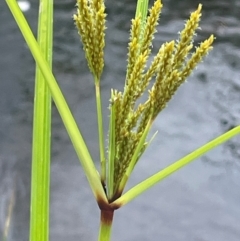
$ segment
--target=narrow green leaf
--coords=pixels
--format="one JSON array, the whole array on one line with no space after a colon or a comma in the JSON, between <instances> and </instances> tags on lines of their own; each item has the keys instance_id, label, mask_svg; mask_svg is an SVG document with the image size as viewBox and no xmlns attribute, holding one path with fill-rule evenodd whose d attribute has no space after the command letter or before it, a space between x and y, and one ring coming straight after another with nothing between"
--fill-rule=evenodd
<instances>
[{"instance_id":1,"label":"narrow green leaf","mask_svg":"<svg viewBox=\"0 0 240 241\"><path fill-rule=\"evenodd\" d=\"M226 141L230 139L236 135L240 134L240 125L211 141L196 150L164 169L150 177L142 182L135 186L124 194L119 198L112 203L111 204L112 207L118 207L118 208L128 203L135 198L156 184L176 171L190 163L192 161L209 151L214 148L220 145Z\"/></svg>"},{"instance_id":2,"label":"narrow green leaf","mask_svg":"<svg viewBox=\"0 0 240 241\"><path fill-rule=\"evenodd\" d=\"M69 135L83 168L89 182L94 195L96 199L107 203L107 199L97 171L94 164L84 140L76 123L61 91L47 63L42 54L31 30L18 5L15 0L6 0L7 3L22 33L29 47L34 58L42 72L43 75L48 84L52 97L54 101Z\"/></svg>"},{"instance_id":3,"label":"narrow green leaf","mask_svg":"<svg viewBox=\"0 0 240 241\"><path fill-rule=\"evenodd\" d=\"M104 141L105 141L104 137L103 122L102 113L101 98L100 83L99 79L97 82L95 79L95 90L96 98L97 114L98 126L99 144L100 157L101 169L101 181L103 185L105 185L106 179L106 165L105 152Z\"/></svg>"},{"instance_id":4,"label":"narrow green leaf","mask_svg":"<svg viewBox=\"0 0 240 241\"><path fill-rule=\"evenodd\" d=\"M115 150L116 146L115 145L115 107L113 97L114 99L113 93L113 89L111 95L111 99L112 103L110 105L110 114L109 133L109 147L108 167L108 197L109 201L111 199L113 195L114 183L114 166Z\"/></svg>"},{"instance_id":5,"label":"narrow green leaf","mask_svg":"<svg viewBox=\"0 0 240 241\"><path fill-rule=\"evenodd\" d=\"M39 241L49 241L49 209L50 175L51 126L51 97L49 89L39 68L36 66L35 94L34 103L33 136L32 159L31 193L31 201L30 224L30 240ZM53 19L53 0L40 0L40 5L41 11L39 11L38 30L38 39L39 45L44 57L51 68L52 64L52 35L53 29L52 25Z\"/></svg>"}]
</instances>

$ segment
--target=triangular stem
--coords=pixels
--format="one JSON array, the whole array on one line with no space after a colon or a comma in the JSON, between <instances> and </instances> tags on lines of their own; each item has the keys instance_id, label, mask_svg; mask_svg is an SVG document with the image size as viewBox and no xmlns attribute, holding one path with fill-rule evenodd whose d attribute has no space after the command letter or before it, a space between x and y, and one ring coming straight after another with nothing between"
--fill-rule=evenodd
<instances>
[{"instance_id":1,"label":"triangular stem","mask_svg":"<svg viewBox=\"0 0 240 241\"><path fill-rule=\"evenodd\" d=\"M101 210L101 216L100 225L98 241L110 241L111 233L112 224L114 212L114 210Z\"/></svg>"}]
</instances>

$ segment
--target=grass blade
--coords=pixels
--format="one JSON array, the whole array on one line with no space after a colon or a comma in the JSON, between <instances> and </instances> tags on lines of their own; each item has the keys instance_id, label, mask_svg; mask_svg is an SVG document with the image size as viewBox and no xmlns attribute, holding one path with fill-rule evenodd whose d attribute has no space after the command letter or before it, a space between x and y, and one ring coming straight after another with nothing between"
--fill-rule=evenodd
<instances>
[{"instance_id":1,"label":"grass blade","mask_svg":"<svg viewBox=\"0 0 240 241\"><path fill-rule=\"evenodd\" d=\"M37 65L36 69L35 86L34 108L33 131L32 163L31 190L31 201L30 224L30 240L39 241L45 241L49 240L49 204L50 182L50 169L51 137L51 95L48 87L40 70ZM38 42L43 55L51 69L52 63L52 55L53 9L53 0L40 0L38 27Z\"/></svg>"},{"instance_id":2,"label":"grass blade","mask_svg":"<svg viewBox=\"0 0 240 241\"><path fill-rule=\"evenodd\" d=\"M48 84L53 99L59 112L65 126L72 142L76 152L82 165L96 200L106 203L107 199L102 185L94 164L84 140L74 118L56 81L47 63L42 54L31 30L18 5L15 0L6 0L7 3L22 33L28 45L35 60L40 68L43 75Z\"/></svg>"},{"instance_id":3,"label":"grass blade","mask_svg":"<svg viewBox=\"0 0 240 241\"><path fill-rule=\"evenodd\" d=\"M225 133L204 145L171 165L150 177L137 185L124 194L118 199L112 203L111 204L112 207L116 207L118 208L128 203L132 200L151 187L170 175L181 168L185 166L194 160L212 149L216 147L235 136L236 135L240 134L240 125Z\"/></svg>"}]
</instances>

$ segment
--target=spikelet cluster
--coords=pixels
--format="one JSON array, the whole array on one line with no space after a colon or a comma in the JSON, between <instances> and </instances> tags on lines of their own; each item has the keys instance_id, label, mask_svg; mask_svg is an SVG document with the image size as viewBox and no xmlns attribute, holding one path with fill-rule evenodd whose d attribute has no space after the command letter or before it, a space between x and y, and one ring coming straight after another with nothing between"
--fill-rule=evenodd
<instances>
[{"instance_id":1,"label":"spikelet cluster","mask_svg":"<svg viewBox=\"0 0 240 241\"><path fill-rule=\"evenodd\" d=\"M90 71L94 74L95 79L99 81L103 70L104 64L104 53L105 39L104 41L105 35L105 28L106 30L105 24L106 18L104 0L77 0L77 13L73 17L83 44L83 48L85 52L86 57Z\"/></svg>"},{"instance_id":2,"label":"spikelet cluster","mask_svg":"<svg viewBox=\"0 0 240 241\"><path fill-rule=\"evenodd\" d=\"M146 126L152 123L161 110L166 107L167 103L175 93L177 89L186 79L191 73L196 66L211 49L214 39L213 35L199 45L193 53L190 53L193 47L193 38L197 29L199 28L199 23L201 15L201 3L195 12L191 13L189 20L186 23L184 29L180 32L180 36L178 40L165 43L161 47L148 68L146 66L147 61L151 52L151 47L162 7L161 0L156 0L152 8L150 9L149 14L143 27L141 27L141 16L137 16L132 21L132 26L130 36L127 70L124 91L122 92L115 90L112 93L110 109L114 111L115 120L114 139L114 175L114 192L116 196L121 194L123 186L121 184L122 180L129 174L128 166L134 166L148 145L145 138ZM143 103L137 104L137 101L142 94L148 90L148 99ZM151 79L155 80L152 87L148 87ZM144 142L141 141L144 137ZM136 156L136 149L138 152Z\"/></svg>"},{"instance_id":3,"label":"spikelet cluster","mask_svg":"<svg viewBox=\"0 0 240 241\"><path fill-rule=\"evenodd\" d=\"M149 143L146 138L152 124L159 112L163 110L178 88L186 79L191 73L196 66L211 49L214 39L213 34L201 44L193 52L193 39L200 22L202 4L198 6L197 10L191 13L189 20L187 20L184 28L181 32L178 40L165 43L161 46L149 66L146 65L150 56L152 43L161 12L162 6L161 0L155 0L155 1L146 18L140 14L133 19L130 34L130 39L128 47L128 55L126 75L124 91L112 90L110 102L110 114L109 149L109 158L108 163L110 180L114 183L108 189L108 195L109 201L113 201L120 196L122 192L127 180L135 165L147 147ZM95 78L95 81L99 81L102 73L104 64L105 28L105 17L106 19L104 0L77 0L77 12L73 17L82 41L88 65ZM140 103L139 99L146 91L148 95L146 102ZM149 86L150 80L154 80L153 85Z\"/></svg>"}]
</instances>

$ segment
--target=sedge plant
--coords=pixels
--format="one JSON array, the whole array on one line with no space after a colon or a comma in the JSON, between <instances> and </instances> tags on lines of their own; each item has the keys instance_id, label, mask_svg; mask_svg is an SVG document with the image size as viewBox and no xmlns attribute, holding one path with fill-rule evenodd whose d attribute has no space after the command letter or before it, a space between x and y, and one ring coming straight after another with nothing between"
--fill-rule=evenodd
<instances>
[{"instance_id":1,"label":"sedge plant","mask_svg":"<svg viewBox=\"0 0 240 241\"><path fill-rule=\"evenodd\" d=\"M33 142L33 152L30 241L48 241L49 194L50 144L49 138L51 129L50 124L51 102L50 95L55 103L86 175L94 196L101 211L99 235L99 240L110 241L111 230L114 212L160 181L205 153L236 135L240 133L240 125L213 140L145 180L124 193L125 186L136 164L152 140L154 136L149 138L148 135L154 121L167 104L178 88L192 72L198 63L211 51L215 36L211 36L194 49L193 38L200 22L202 5L198 6L197 10L192 13L177 41L171 41L163 44L148 66L152 43L162 8L161 0L156 0L148 12L148 0L138 0L135 17L132 21L128 51L125 83L123 91L112 89L110 95L110 115L107 153L105 149L100 86L104 63L105 29L106 16L104 0L77 0L77 11L73 18L82 42L90 72L92 73L95 86L99 139L100 163L100 173L96 168L79 129L51 70L52 40L52 12L53 1L41 0L41 8L39 20L38 43L35 39L26 21L15 0L6 0L13 15L28 45L37 64L36 79ZM147 100L140 103L142 94L147 94Z\"/></svg>"}]
</instances>

